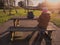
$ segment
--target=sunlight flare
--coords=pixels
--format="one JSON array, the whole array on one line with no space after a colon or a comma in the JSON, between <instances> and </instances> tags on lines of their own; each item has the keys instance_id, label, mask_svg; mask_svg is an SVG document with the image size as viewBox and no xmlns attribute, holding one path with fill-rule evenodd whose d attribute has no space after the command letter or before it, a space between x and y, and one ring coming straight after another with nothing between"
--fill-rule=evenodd
<instances>
[{"instance_id":1,"label":"sunlight flare","mask_svg":"<svg viewBox=\"0 0 60 45\"><path fill-rule=\"evenodd\" d=\"M60 2L60 0L48 0L48 2L52 3L56 3Z\"/></svg>"}]
</instances>

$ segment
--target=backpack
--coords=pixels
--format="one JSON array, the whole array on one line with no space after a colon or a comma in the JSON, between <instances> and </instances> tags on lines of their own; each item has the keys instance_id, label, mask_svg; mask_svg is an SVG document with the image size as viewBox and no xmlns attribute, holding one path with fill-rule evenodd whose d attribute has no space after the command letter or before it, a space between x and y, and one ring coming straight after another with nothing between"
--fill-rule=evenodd
<instances>
[{"instance_id":1,"label":"backpack","mask_svg":"<svg viewBox=\"0 0 60 45\"><path fill-rule=\"evenodd\" d=\"M29 19L33 19L34 17L34 15L32 11L28 12L27 18Z\"/></svg>"}]
</instances>

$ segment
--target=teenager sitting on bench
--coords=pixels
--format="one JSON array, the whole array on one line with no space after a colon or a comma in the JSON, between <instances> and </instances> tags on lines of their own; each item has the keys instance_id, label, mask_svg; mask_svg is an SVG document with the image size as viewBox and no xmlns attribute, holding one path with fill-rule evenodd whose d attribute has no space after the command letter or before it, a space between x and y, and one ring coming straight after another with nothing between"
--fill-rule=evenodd
<instances>
[{"instance_id":1,"label":"teenager sitting on bench","mask_svg":"<svg viewBox=\"0 0 60 45\"><path fill-rule=\"evenodd\" d=\"M35 42L37 42L31 45L41 45L42 40L45 39L46 43L46 45L51 45L51 39L48 35L49 33L49 31L47 35L45 31L47 28L48 24L50 20L50 14L47 9L43 9L42 12L37 21L38 21L38 26L39 34L38 32L39 36L36 37Z\"/></svg>"}]
</instances>

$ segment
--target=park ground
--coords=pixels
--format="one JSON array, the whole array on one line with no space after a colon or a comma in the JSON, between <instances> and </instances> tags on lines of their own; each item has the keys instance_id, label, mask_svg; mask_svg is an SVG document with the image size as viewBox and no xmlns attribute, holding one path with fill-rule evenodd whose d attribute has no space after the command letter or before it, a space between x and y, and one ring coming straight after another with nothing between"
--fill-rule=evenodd
<instances>
[{"instance_id":1,"label":"park ground","mask_svg":"<svg viewBox=\"0 0 60 45\"><path fill-rule=\"evenodd\" d=\"M27 39L30 39L28 38L27 38L26 37L32 33L33 32L16 32L16 36L22 36L18 39L20 39L20 41L18 40L17 42L17 40L13 42L10 42L9 45L18 45L16 44L21 45L31 45L38 32L35 32L33 36L31 38L29 42ZM8 34L9 32L5 34L4 34L9 27L12 26L13 26L13 22L14 21L10 20L4 23L0 26L0 40L1 38L0 43L2 45L7 45L10 39L10 35L9 37L10 34ZM60 35L60 29L55 25L51 22L49 22L48 28L52 29L53 27L56 31L55 30L52 34L52 45L60 45L60 38L59 33ZM31 27L32 26L33 27L37 25L38 24L37 21L35 21L29 20L31 21L27 20L28 21L21 20L20 22L20 26L23 27ZM43 45L45 45L45 41L43 39L42 44ZM25 37L26 39L27 40L22 40L23 39L24 39ZM27 22L28 22L28 23L27 24Z\"/></svg>"},{"instance_id":2,"label":"park ground","mask_svg":"<svg viewBox=\"0 0 60 45\"><path fill-rule=\"evenodd\" d=\"M5 32L10 26L13 26L12 20L9 20L9 19L17 16L21 17L21 16L23 17L27 15L27 12L26 13L24 9L20 9L20 10L18 10L18 13L16 14L14 10L12 12L11 11L12 15L8 15L8 13L7 13L8 11L6 13L0 12L0 38L1 38L1 41L0 42L1 45L7 45L8 39L10 37L6 38L4 37L5 34L4 34ZM50 29L52 26L54 28L57 30L52 33L52 45L60 45L60 36L59 35L60 34L60 28L59 28L60 27L60 15L55 13L54 14L51 14L51 19L49 25L48 26L50 26ZM21 26L26 26L27 25L27 26L36 26L37 22L35 22L34 21L32 22L32 21L30 21L29 20L25 22L25 21L20 22L21 23ZM25 37L32 33L31 32L25 32L23 33L23 32L18 33L16 32L16 35L21 35L23 39ZM41 11L33 10L34 13L35 15L35 17L38 17L41 13L40 13ZM34 37L32 37L32 39L30 40L29 44L26 45L31 45L32 41L33 41ZM25 45L26 43L23 44L23 41L22 41L22 45ZM21 44L18 40L18 44ZM44 40L42 45L44 45ZM17 43L13 45L17 45ZM37 32L35 33L35 36ZM2 39L1 37L3 37ZM9 45L11 45L10 43ZM27 22L29 22L27 23ZM21 10L22 10L22 11ZM13 13L12 12L13 12ZM24 12L24 13L23 13ZM29 25L30 24L30 25ZM25 41L24 41L25 42ZM27 42L28 43L28 42Z\"/></svg>"}]
</instances>

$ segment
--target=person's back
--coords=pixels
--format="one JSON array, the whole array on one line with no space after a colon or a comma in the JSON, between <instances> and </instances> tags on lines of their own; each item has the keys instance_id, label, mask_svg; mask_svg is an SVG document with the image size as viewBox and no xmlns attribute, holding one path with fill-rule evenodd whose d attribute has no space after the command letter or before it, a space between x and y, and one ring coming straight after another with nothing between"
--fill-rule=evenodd
<instances>
[{"instance_id":1,"label":"person's back","mask_svg":"<svg viewBox=\"0 0 60 45\"><path fill-rule=\"evenodd\" d=\"M50 20L50 12L49 14L47 10L44 10L40 16L39 17L37 21L38 21L38 28L39 32L38 33L39 37L35 38L38 39L36 40L40 42L37 43L37 45L41 45L42 40L44 39L46 43L46 45L51 45L51 38L49 37L49 33L51 32L47 31L47 34L45 30L47 29L48 24Z\"/></svg>"},{"instance_id":2,"label":"person's back","mask_svg":"<svg viewBox=\"0 0 60 45\"><path fill-rule=\"evenodd\" d=\"M38 27L43 28L45 28L46 29L48 25L48 23L50 19L50 14L46 12L41 12L43 13L39 16L38 21L39 25L38 23Z\"/></svg>"}]
</instances>

